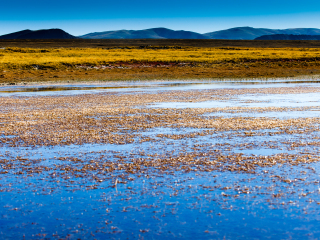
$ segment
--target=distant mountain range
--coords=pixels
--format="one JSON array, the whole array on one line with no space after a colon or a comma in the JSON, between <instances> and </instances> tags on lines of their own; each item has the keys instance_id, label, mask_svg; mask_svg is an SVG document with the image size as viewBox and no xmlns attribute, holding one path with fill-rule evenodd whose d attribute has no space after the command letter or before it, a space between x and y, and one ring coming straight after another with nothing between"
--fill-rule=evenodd
<instances>
[{"instance_id":1,"label":"distant mountain range","mask_svg":"<svg viewBox=\"0 0 320 240\"><path fill-rule=\"evenodd\" d=\"M256 38L255 40L320 40L320 35L302 35L284 34L274 34L270 35L264 35Z\"/></svg>"},{"instance_id":2,"label":"distant mountain range","mask_svg":"<svg viewBox=\"0 0 320 240\"><path fill-rule=\"evenodd\" d=\"M29 30L25 30L8 34L0 36L0 39L75 39L78 37L73 36L66 32L60 29L45 29L43 30L34 30L36 31Z\"/></svg>"},{"instance_id":3,"label":"distant mountain range","mask_svg":"<svg viewBox=\"0 0 320 240\"><path fill-rule=\"evenodd\" d=\"M283 29L284 30L274 29L255 28L249 27L240 27L224 30L218 31L202 34L197 33L188 31L176 31L164 28L154 28L142 30L118 30L114 31L100 32L92 33L80 36L80 38L91 39L141 39L145 38L164 39L219 39L242 40L253 40L258 37L265 35L280 34L293 34L298 35L302 34L307 35L320 35L320 29L312 28L305 28Z\"/></svg>"},{"instance_id":4,"label":"distant mountain range","mask_svg":"<svg viewBox=\"0 0 320 240\"><path fill-rule=\"evenodd\" d=\"M100 32L90 33L85 35L79 36L80 38L89 39L209 39L209 37L205 36L205 35L189 31L177 31L165 28L150 28L152 29L138 30L122 30L112 31Z\"/></svg>"},{"instance_id":5,"label":"distant mountain range","mask_svg":"<svg viewBox=\"0 0 320 240\"><path fill-rule=\"evenodd\" d=\"M217 39L240 40L253 40L263 36L263 39L268 40L281 40L275 38L279 37L286 38L282 40L286 40L302 40L297 37L292 36L311 36L320 35L320 29L312 28L302 28L280 29L252 28L253 27L239 27L202 34L194 32L181 30L177 31L165 28L154 28L142 30L121 30L100 32L96 32L76 37L71 35L60 29L48 29L32 31L33 30L25 30L0 36L0 39L73 39L77 38L88 39ZM319 40L315 37L307 37L304 40ZM270 35L274 36L269 39L265 37Z\"/></svg>"},{"instance_id":6,"label":"distant mountain range","mask_svg":"<svg viewBox=\"0 0 320 240\"><path fill-rule=\"evenodd\" d=\"M233 28L225 30L217 31L209 33L203 34L211 39L217 39L248 40L252 40L256 39L256 38L264 35L281 34L308 35L320 35L320 29L312 28L302 28L280 29L270 29L262 28L242 27L236 27L238 28Z\"/></svg>"}]
</instances>

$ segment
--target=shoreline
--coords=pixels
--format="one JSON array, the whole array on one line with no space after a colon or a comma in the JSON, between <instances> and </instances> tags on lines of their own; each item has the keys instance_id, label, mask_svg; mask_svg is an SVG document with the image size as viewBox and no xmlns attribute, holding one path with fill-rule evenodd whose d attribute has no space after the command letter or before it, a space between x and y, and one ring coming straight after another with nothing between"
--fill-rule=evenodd
<instances>
[{"instance_id":1,"label":"shoreline","mask_svg":"<svg viewBox=\"0 0 320 240\"><path fill-rule=\"evenodd\" d=\"M187 67L151 68L143 69L139 68L123 69L91 69L87 70L79 69L53 70L8 70L0 71L0 86L7 85L26 85L43 82L50 83L56 82L58 83L95 82L105 82L114 81L118 82L129 81L134 81L175 80L192 80L196 79L201 80L216 80L220 81L234 79L240 80L249 79L264 79L267 81L271 79L282 78L317 78L320 74L320 66L311 65L305 68L284 68L286 67L273 68L252 66L248 67L229 66L227 67L217 65L210 67Z\"/></svg>"},{"instance_id":2,"label":"shoreline","mask_svg":"<svg viewBox=\"0 0 320 240\"><path fill-rule=\"evenodd\" d=\"M222 79L212 78L202 79L198 78L190 79L161 79L139 80L120 80L116 81L110 80L106 81L100 80L77 80L71 81L67 80L55 81L47 81L29 82L25 83L23 82L19 82L13 85L9 83L0 83L0 88L15 88L50 87L83 87L91 87L93 88L101 86L114 88L126 87L130 87L142 85L147 83L156 85L161 83L166 84L172 83L175 84L199 84L228 83L262 83L260 84L267 83L307 83L311 83L320 81L320 75L303 75L295 77L289 77L267 78L226 78Z\"/></svg>"}]
</instances>

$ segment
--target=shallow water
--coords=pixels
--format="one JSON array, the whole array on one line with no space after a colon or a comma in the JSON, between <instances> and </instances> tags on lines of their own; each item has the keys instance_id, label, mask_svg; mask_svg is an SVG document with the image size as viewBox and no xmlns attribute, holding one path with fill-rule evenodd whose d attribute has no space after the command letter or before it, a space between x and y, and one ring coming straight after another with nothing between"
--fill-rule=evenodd
<instances>
[{"instance_id":1,"label":"shallow water","mask_svg":"<svg viewBox=\"0 0 320 240\"><path fill-rule=\"evenodd\" d=\"M287 80L269 83L249 82L189 83L173 82L147 83L130 83L123 87L79 86L67 86L62 90L52 90L56 86L35 90L31 88L23 92L21 87L3 87L1 96L6 104L18 96L31 96L36 97L15 103L15 109L8 105L0 111L0 127L14 127L15 121L20 122L18 111L26 111L27 117L58 106L51 106L51 96L64 95L71 98L75 95L88 94L82 98L75 116L81 124L77 127L98 129L123 136L129 135L131 140L117 143L100 142L75 144L63 142L56 144L45 138L50 132L35 132L35 137L44 140L28 144L26 136L36 130L37 126L24 133L27 122L12 135L0 131L0 236L4 239L18 238L37 239L94 239L117 238L175 239L195 238L199 239L296 238L320 238L319 221L320 206L319 155L320 151L319 100L318 82L291 82ZM133 97L137 94L151 93L153 97L179 90L183 91L170 100L166 94L162 99L125 106L113 106L117 111L106 114L91 112L83 118L91 120L86 125L79 112L88 111L101 103L90 102L90 96L103 96L111 92L117 97L125 92ZM292 94L256 93L245 93L231 95L221 101L202 101L198 102L182 101L187 94L197 93L195 99L202 96L202 90L215 89L257 89L289 87L294 90ZM239 120L236 124L252 120L262 124L251 128L247 125L242 129L191 125L199 118L208 122L221 119L225 122ZM185 120L183 113L192 109L219 108L193 115ZM101 124L111 118L119 120L109 124L120 124L110 130L102 129ZM58 123L50 110L46 116L44 124ZM166 124L155 121L166 120L171 114L177 114L177 120ZM30 106L27 101L45 101L38 105ZM126 111L129 124L122 123ZM314 87L311 92L299 92L301 87L307 90ZM145 124L144 128L134 125L140 121ZM162 112L161 108L170 108L170 113ZM284 107L276 112L269 107ZM58 112L54 112L59 119L65 116ZM68 124L57 125L57 131ZM159 114L159 120L151 118ZM241 108L230 110L229 106ZM270 120L270 125L262 126ZM313 122L306 124L310 118ZM285 126L282 121L288 121Z\"/></svg>"},{"instance_id":2,"label":"shallow water","mask_svg":"<svg viewBox=\"0 0 320 240\"><path fill-rule=\"evenodd\" d=\"M154 104L149 107L170 108L215 108L238 107L300 107L313 106L317 110L320 103L320 97L319 93L308 93L304 94L301 93L297 94L280 94L257 95L244 95L236 97L232 99L221 101L215 101L193 102L165 102Z\"/></svg>"},{"instance_id":3,"label":"shallow water","mask_svg":"<svg viewBox=\"0 0 320 240\"><path fill-rule=\"evenodd\" d=\"M108 82L103 82L91 84L85 83L62 84L46 85L30 85L0 86L0 96L45 96L60 95L83 94L92 94L102 92L122 92L145 91L191 90L213 89L226 88L265 88L291 86L299 86L302 84L312 86L320 86L320 81L304 79L297 80L287 79L276 79L272 80L256 80L252 81L248 80L242 81L234 81L230 80L218 81L217 80L211 81L148 81L140 81Z\"/></svg>"}]
</instances>

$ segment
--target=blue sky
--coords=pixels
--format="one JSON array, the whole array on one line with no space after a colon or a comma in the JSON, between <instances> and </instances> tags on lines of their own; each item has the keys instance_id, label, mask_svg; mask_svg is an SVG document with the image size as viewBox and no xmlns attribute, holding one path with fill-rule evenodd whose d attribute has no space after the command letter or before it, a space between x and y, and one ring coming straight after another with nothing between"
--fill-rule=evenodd
<instances>
[{"instance_id":1,"label":"blue sky","mask_svg":"<svg viewBox=\"0 0 320 240\"><path fill-rule=\"evenodd\" d=\"M270 0L266 1L252 0L165 0L158 1L136 0L93 0L89 1L75 0L9 0L1 3L0 18L0 34L4 34L25 29L34 30L48 28L60 28L74 35L79 35L91 32L125 29L143 29L155 27L165 27L177 30L188 30L203 33L234 27L246 26L283 29L282 28L306 27L320 28L320 0Z\"/></svg>"}]
</instances>

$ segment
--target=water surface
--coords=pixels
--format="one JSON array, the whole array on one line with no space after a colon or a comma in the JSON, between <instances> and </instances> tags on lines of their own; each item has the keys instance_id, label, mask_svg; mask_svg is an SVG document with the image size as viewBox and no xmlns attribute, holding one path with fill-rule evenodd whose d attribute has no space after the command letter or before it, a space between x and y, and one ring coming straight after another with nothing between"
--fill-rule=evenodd
<instances>
[{"instance_id":1,"label":"water surface","mask_svg":"<svg viewBox=\"0 0 320 240\"><path fill-rule=\"evenodd\" d=\"M242 82L136 82L97 84L78 84L43 86L6 86L0 88L0 99L3 103L0 119L0 236L4 239L18 238L35 239L103 239L107 238L186 239L221 239L320 238L319 224L320 202L319 155L320 151L319 116L319 81L276 80L269 82L260 81ZM56 124L55 131L60 132L69 131L70 135L80 139L77 143L62 141L58 144L45 136L56 136L54 131L48 132L42 130L37 121L44 125ZM196 101L212 90L226 91L230 89L241 90L237 94L221 96L216 100ZM88 128L94 134L100 134L118 142L85 142ZM289 88L293 92L277 93L245 92L254 89L260 89ZM112 105L115 98L122 101L122 97L138 103ZM69 113L77 126L71 129L67 122L63 122ZM61 95L72 102L71 108L64 102L58 102ZM231 121L244 127L231 126L224 128ZM106 105L93 101L99 97L104 100ZM205 122L204 126L193 125L193 121ZM225 123L221 126L209 125L217 121ZM41 141L30 142L29 135ZM194 97L193 101L185 100L188 95ZM10 135L6 132L13 128L15 132ZM135 96L148 99L133 100ZM249 124L262 123L253 127Z\"/></svg>"}]
</instances>

